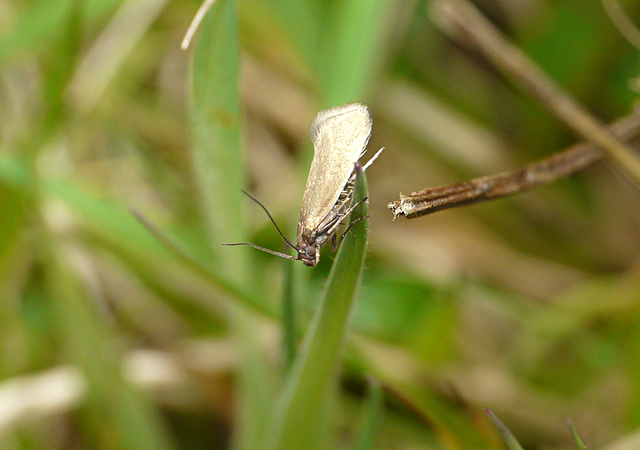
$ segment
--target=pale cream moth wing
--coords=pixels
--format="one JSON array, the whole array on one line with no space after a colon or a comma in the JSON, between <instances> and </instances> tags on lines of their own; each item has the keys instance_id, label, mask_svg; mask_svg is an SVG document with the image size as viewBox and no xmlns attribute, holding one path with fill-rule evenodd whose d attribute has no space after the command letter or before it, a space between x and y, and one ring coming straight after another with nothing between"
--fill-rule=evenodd
<instances>
[{"instance_id":1,"label":"pale cream moth wing","mask_svg":"<svg viewBox=\"0 0 640 450\"><path fill-rule=\"evenodd\" d=\"M298 235L304 229L311 230L316 229L333 209L351 176L354 169L354 165L365 151L372 130L372 120L369 110L365 105L353 103L324 110L317 114L310 126L310 132L314 147L314 155L304 193L298 227Z\"/></svg>"},{"instance_id":2,"label":"pale cream moth wing","mask_svg":"<svg viewBox=\"0 0 640 450\"><path fill-rule=\"evenodd\" d=\"M247 193L267 214L280 235L289 246L297 251L297 256L293 256L246 242L227 244L223 245L247 245L262 251L287 259L300 261L307 266L316 266L320 257L320 248L330 239L336 236L336 232L342 221L352 210L351 200L355 178L354 172L355 164L364 153L372 130L372 120L368 107L362 104L354 103L335 107L319 112L311 123L310 132L314 147L314 154L303 198L298 228L296 246L288 241L280 230L264 205ZM380 149L363 168L364 171L384 149Z\"/></svg>"}]
</instances>

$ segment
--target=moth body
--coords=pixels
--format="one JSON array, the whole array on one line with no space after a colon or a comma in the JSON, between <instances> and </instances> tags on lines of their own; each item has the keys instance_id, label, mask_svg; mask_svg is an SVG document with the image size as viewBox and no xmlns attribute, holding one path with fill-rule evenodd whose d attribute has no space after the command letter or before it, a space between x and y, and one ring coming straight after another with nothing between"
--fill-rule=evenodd
<instances>
[{"instance_id":1,"label":"moth body","mask_svg":"<svg viewBox=\"0 0 640 450\"><path fill-rule=\"evenodd\" d=\"M260 247L251 243L228 244L226 245L248 245L266 252L289 259L300 260L303 264L313 267L319 262L320 248L333 238L335 247L335 236L342 221L351 211L353 207L351 203L355 177L355 165L366 150L372 128L372 118L367 105L352 103L321 111L314 118L309 129L314 148L314 154L303 196L297 231L297 239L295 247L278 231L289 246L297 251L296 257ZM254 200L270 215L264 206L250 196ZM378 156L379 152L369 162L365 168Z\"/></svg>"},{"instance_id":2,"label":"moth body","mask_svg":"<svg viewBox=\"0 0 640 450\"><path fill-rule=\"evenodd\" d=\"M314 266L319 262L320 249L327 241L334 237L342 220L348 213L352 195L353 185L352 180L355 164L365 152L372 128L372 118L367 106L357 103L353 103L328 109L317 113L310 126L310 133L314 146L314 154L302 201L300 218L298 223L297 244L298 257L305 265Z\"/></svg>"}]
</instances>

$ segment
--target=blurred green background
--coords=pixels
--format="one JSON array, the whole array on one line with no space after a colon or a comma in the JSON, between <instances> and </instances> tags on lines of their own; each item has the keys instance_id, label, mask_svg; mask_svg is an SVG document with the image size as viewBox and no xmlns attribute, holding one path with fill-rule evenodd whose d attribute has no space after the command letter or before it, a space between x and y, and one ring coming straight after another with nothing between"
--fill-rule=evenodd
<instances>
[{"instance_id":1,"label":"blurred green background","mask_svg":"<svg viewBox=\"0 0 640 450\"><path fill-rule=\"evenodd\" d=\"M265 203L287 236L293 239L312 150L307 128L315 112L326 107L356 101L369 104L375 121L369 152L387 147L368 173L371 219L368 254L339 378L321 434L330 448L501 449L503 441L481 410L491 408L528 449L576 448L565 425L569 416L589 448L640 449L640 191L610 165L600 164L577 176L510 198L395 223L385 204L404 193L515 168L558 151L576 139L538 103L483 60L453 44L430 21L428 0L217 0L186 52L179 45L200 4L195 1L141 0L0 0L0 449L171 448L257 448L285 373L280 310L289 272L301 337L317 302L333 260L328 248L314 270L247 248L222 247L222 243L248 241L280 251L284 245L263 212L239 191L244 188ZM630 113L638 94L631 89L638 72L638 50L622 37L597 0L478 0L476 4L501 30L601 120L608 122ZM133 209L192 257L181 258L133 216ZM384 399L376 410L366 382L371 375L384 385ZM630 18L640 24L640 1L620 1ZM378 413L374 434L365 439L368 410Z\"/></svg>"}]
</instances>

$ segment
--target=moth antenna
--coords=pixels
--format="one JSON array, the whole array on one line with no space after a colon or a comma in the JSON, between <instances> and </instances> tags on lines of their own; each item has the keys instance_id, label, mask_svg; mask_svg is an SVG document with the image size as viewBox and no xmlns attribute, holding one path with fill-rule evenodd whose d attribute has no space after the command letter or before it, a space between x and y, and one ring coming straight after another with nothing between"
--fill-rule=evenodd
<instances>
[{"instance_id":1,"label":"moth antenna","mask_svg":"<svg viewBox=\"0 0 640 450\"><path fill-rule=\"evenodd\" d=\"M284 241L293 249L297 250L297 247L295 246L286 238L277 225L269 212L265 206L259 201L248 193L242 189L242 192L259 205L265 212L276 229ZM272 251L256 246L253 244L245 243L246 245L250 245L262 250L272 253ZM281 257L284 254L280 254ZM229 245L228 243L224 245ZM297 259L296 257L292 259Z\"/></svg>"},{"instance_id":2,"label":"moth antenna","mask_svg":"<svg viewBox=\"0 0 640 450\"><path fill-rule=\"evenodd\" d=\"M378 157L383 151L386 148L384 147L383 147L375 153L373 157L370 158L364 166L363 168L364 172Z\"/></svg>"},{"instance_id":3,"label":"moth antenna","mask_svg":"<svg viewBox=\"0 0 640 450\"><path fill-rule=\"evenodd\" d=\"M244 245L249 246L267 253L287 259L292 260L298 260L298 257L296 257L279 252L259 246L255 244L251 243L246 243L226 243L222 245L229 246L237 246Z\"/></svg>"}]
</instances>

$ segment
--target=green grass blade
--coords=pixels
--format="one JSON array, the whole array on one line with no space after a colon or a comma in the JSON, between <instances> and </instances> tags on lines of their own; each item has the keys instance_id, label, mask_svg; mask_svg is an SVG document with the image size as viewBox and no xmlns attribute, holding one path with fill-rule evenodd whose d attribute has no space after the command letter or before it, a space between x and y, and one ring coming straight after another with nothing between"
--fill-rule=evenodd
<instances>
[{"instance_id":1,"label":"green grass blade","mask_svg":"<svg viewBox=\"0 0 640 450\"><path fill-rule=\"evenodd\" d=\"M317 45L318 41L321 12L316 1L284 0L269 0L267 1L262 1L265 7L269 8L277 19L308 62L313 64L317 58ZM250 2L245 2L247 7L251 7Z\"/></svg>"},{"instance_id":2,"label":"green grass blade","mask_svg":"<svg viewBox=\"0 0 640 450\"><path fill-rule=\"evenodd\" d=\"M4 255L6 251L18 237L21 221L23 214L22 202L24 201L24 196L18 191L12 188L0 180L0 217L2 217L2 221L0 224L0 260L4 259Z\"/></svg>"},{"instance_id":3,"label":"green grass blade","mask_svg":"<svg viewBox=\"0 0 640 450\"><path fill-rule=\"evenodd\" d=\"M0 181L0 246L0 298L4 299L0 303L0 342L15 342L13 346L0 346L0 378L4 379L22 372L28 358L24 357L16 357L16 355L27 355L28 346L25 338L24 307L19 299L20 271L21 261L32 253L32 248L21 233L21 224L24 218L26 199L23 193L14 189Z\"/></svg>"},{"instance_id":4,"label":"green grass blade","mask_svg":"<svg viewBox=\"0 0 640 450\"><path fill-rule=\"evenodd\" d=\"M577 430L571 419L568 419L567 424L570 433L575 442L577 450L587 450L587 447L579 435Z\"/></svg>"},{"instance_id":5,"label":"green grass blade","mask_svg":"<svg viewBox=\"0 0 640 450\"><path fill-rule=\"evenodd\" d=\"M359 430L359 436L358 441L354 447L357 450L368 450L374 448L375 438L381 422L384 403L384 392L381 383L374 378L370 378L369 383L369 396L363 408L363 414Z\"/></svg>"},{"instance_id":6,"label":"green grass blade","mask_svg":"<svg viewBox=\"0 0 640 450\"><path fill-rule=\"evenodd\" d=\"M256 318L239 308L234 308L233 312L234 316L233 324L236 338L241 352L241 364L238 376L238 393L236 423L234 431L232 448L238 450L257 450L262 448L262 440L269 422L270 413L273 406L273 397L275 390L275 375L264 359L263 348L259 344L256 334L256 330L259 323Z\"/></svg>"},{"instance_id":7,"label":"green grass blade","mask_svg":"<svg viewBox=\"0 0 640 450\"><path fill-rule=\"evenodd\" d=\"M13 58L24 57L28 51L41 46L50 41L51 36L55 36L60 30L64 29L68 14L73 5L72 0L43 0L29 3L26 10L19 18L4 30L0 30L0 60L5 64Z\"/></svg>"},{"instance_id":8,"label":"green grass blade","mask_svg":"<svg viewBox=\"0 0 640 450\"><path fill-rule=\"evenodd\" d=\"M327 403L326 398L336 373L349 322L350 315L362 274L367 243L368 219L363 219L354 225L346 236L339 250L330 273L328 283L294 365L286 381L276 409L266 448L285 449L310 448L320 424ZM356 183L353 202L357 202L368 196L365 173L360 170ZM367 216L367 201L363 201L351 214L352 220Z\"/></svg>"},{"instance_id":9,"label":"green grass blade","mask_svg":"<svg viewBox=\"0 0 640 450\"><path fill-rule=\"evenodd\" d=\"M244 182L243 167L244 161L241 146L241 130L240 101L238 88L239 56L237 5L236 0L221 0L214 3L202 21L193 54L191 104L193 135L193 159L196 183L212 246L212 256L223 273L237 281L246 273L246 266L242 260L245 250L224 248L221 243L242 241L244 236L242 205L245 201L241 192Z\"/></svg>"},{"instance_id":10,"label":"green grass blade","mask_svg":"<svg viewBox=\"0 0 640 450\"><path fill-rule=\"evenodd\" d=\"M284 332L283 341L283 347L285 358L285 366L288 371L291 368L295 359L296 351L296 325L295 304L293 288L293 265L288 261L284 259L284 283L283 302L282 319Z\"/></svg>"},{"instance_id":11,"label":"green grass blade","mask_svg":"<svg viewBox=\"0 0 640 450\"><path fill-rule=\"evenodd\" d=\"M219 0L214 3L203 19L195 45L192 68L193 72L191 100L194 143L193 154L196 183L212 245L212 258L217 269L231 282L238 285L251 277L246 262L247 250L240 248L225 248L222 243L244 241L243 205L246 201L241 190L244 186L244 154L241 143L241 128L240 97L238 88L239 72L239 46L237 0ZM234 447L240 449L258 448L258 440L264 433L272 403L273 388L266 363L260 353L256 350L259 346L251 323L253 318L242 308L232 305L231 324L240 345L241 361L238 376L240 380L237 401L239 408L234 434Z\"/></svg>"},{"instance_id":12,"label":"green grass blade","mask_svg":"<svg viewBox=\"0 0 640 450\"><path fill-rule=\"evenodd\" d=\"M171 248L174 242L161 244L166 235L153 235L125 208L111 202L91 196L72 183L64 180L39 180L47 195L63 201L82 217L84 229L128 259L134 261L139 269L157 277L157 279L169 283L175 280L176 267L173 263L172 255L167 248L187 267L197 274L203 277L212 289L244 306L272 317L276 313L257 298L231 283L218 272L193 255ZM24 165L11 158L0 157L0 179L9 188L19 192L32 193L33 181ZM151 233L159 233L152 226Z\"/></svg>"},{"instance_id":13,"label":"green grass blade","mask_svg":"<svg viewBox=\"0 0 640 450\"><path fill-rule=\"evenodd\" d=\"M330 19L328 28L325 32L325 50L328 55L327 60L320 71L320 76L323 85L324 103L328 105L336 105L361 99L374 71L376 58L380 58L380 48L384 17L388 5L386 1L374 0L355 0L346 2L336 2L329 12Z\"/></svg>"},{"instance_id":14,"label":"green grass blade","mask_svg":"<svg viewBox=\"0 0 640 450\"><path fill-rule=\"evenodd\" d=\"M498 429L502 436L509 450L524 450L513 434L505 424L490 410L486 410L486 412L493 423Z\"/></svg>"},{"instance_id":15,"label":"green grass blade","mask_svg":"<svg viewBox=\"0 0 640 450\"><path fill-rule=\"evenodd\" d=\"M94 308L92 303L87 297L64 257L60 247L53 244L53 236L46 235L44 239L50 242L46 267L47 288L54 303L54 317L57 322L56 326L68 356L81 368L86 377L89 389L86 408L81 411L81 416L87 420L100 447L140 450L145 449L152 450L173 448L170 435L163 424L159 414L145 397L133 388L124 380L120 363L122 355L110 343L116 342L116 337L105 324L105 320ZM107 437L103 433L104 428L112 431Z\"/></svg>"}]
</instances>

